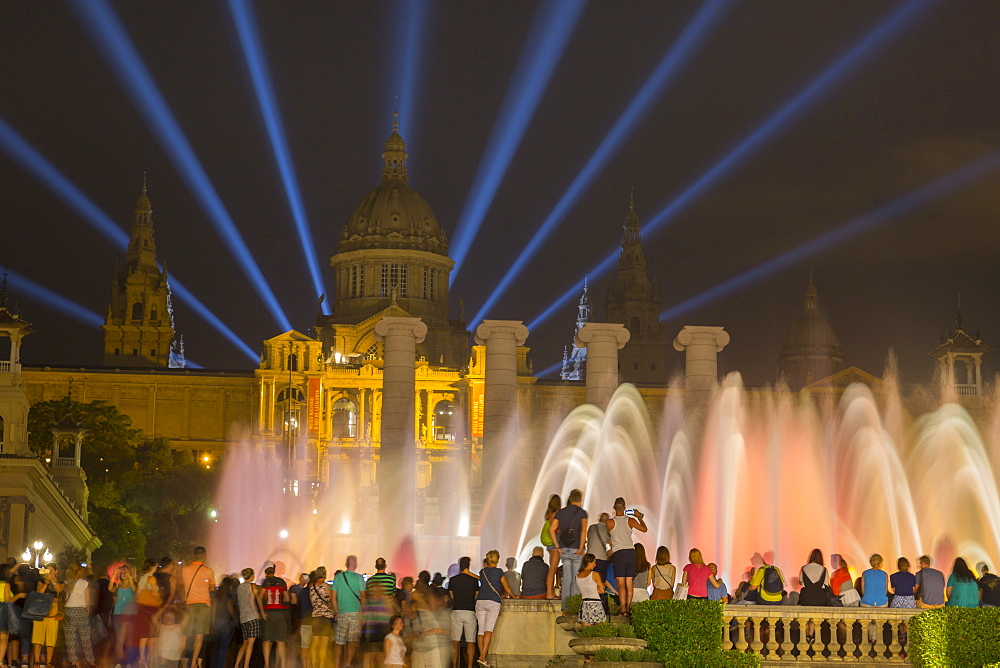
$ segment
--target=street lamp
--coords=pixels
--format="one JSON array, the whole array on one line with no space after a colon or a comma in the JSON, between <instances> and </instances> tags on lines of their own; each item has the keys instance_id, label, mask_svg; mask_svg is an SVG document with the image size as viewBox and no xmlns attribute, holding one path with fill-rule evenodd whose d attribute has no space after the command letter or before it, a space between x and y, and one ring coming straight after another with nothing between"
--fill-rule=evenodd
<instances>
[{"instance_id":1,"label":"street lamp","mask_svg":"<svg viewBox=\"0 0 1000 668\"><path fill-rule=\"evenodd\" d=\"M31 547L26 547L24 551L21 555L22 559L25 563L30 563L34 558L34 565L36 569L40 567L40 559L45 563L49 563L53 561L54 557L49 549L45 547L44 543L40 540L36 540Z\"/></svg>"}]
</instances>

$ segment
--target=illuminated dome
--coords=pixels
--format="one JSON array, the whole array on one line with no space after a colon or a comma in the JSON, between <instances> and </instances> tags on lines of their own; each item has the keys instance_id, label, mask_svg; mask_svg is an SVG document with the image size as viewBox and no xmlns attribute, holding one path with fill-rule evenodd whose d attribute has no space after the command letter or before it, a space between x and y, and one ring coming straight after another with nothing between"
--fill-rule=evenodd
<instances>
[{"instance_id":1,"label":"illuminated dome","mask_svg":"<svg viewBox=\"0 0 1000 668\"><path fill-rule=\"evenodd\" d=\"M406 249L427 251L447 256L447 239L432 209L420 194L407 184L405 143L398 131L398 119L396 119L382 155L384 164L380 184L363 197L343 229L338 247L340 253L365 249Z\"/></svg>"},{"instance_id":2,"label":"illuminated dome","mask_svg":"<svg viewBox=\"0 0 1000 668\"><path fill-rule=\"evenodd\" d=\"M778 360L779 374L783 376L791 389L797 390L811 383L834 374L844 368L844 355L838 337L830 324L819 309L817 292L811 276L805 295L803 312L788 332Z\"/></svg>"}]
</instances>

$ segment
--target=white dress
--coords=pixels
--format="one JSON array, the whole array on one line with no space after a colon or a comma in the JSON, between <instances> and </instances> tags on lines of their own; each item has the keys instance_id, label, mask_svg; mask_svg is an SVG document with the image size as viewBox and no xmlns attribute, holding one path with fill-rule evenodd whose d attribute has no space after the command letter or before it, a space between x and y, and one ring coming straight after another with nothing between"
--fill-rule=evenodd
<instances>
[{"instance_id":1,"label":"white dress","mask_svg":"<svg viewBox=\"0 0 1000 668\"><path fill-rule=\"evenodd\" d=\"M399 636L393 633L389 633L386 637L389 642L389 646L384 661L384 665L401 666L405 665L405 658L406 648L403 639Z\"/></svg>"}]
</instances>

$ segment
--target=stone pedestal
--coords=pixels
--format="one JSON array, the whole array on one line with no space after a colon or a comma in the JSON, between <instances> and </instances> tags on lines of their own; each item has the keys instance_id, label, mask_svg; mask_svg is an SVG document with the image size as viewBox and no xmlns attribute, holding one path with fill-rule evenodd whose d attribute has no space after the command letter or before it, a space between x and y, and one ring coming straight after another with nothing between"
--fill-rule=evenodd
<instances>
[{"instance_id":1,"label":"stone pedestal","mask_svg":"<svg viewBox=\"0 0 1000 668\"><path fill-rule=\"evenodd\" d=\"M416 469L414 424L415 416L415 374L416 344L423 341L428 327L418 318L384 317L375 326L376 339L384 344L384 357L380 459L376 472L379 490L380 550L395 550L399 541L412 536L414 524L415 488ZM388 559L395 555L387 553L382 555Z\"/></svg>"},{"instance_id":2,"label":"stone pedestal","mask_svg":"<svg viewBox=\"0 0 1000 668\"><path fill-rule=\"evenodd\" d=\"M586 402L605 409L619 383L618 351L629 341L630 334L623 324L599 323L588 322L578 332L575 342L578 347L587 347L586 378Z\"/></svg>"},{"instance_id":3,"label":"stone pedestal","mask_svg":"<svg viewBox=\"0 0 1000 668\"><path fill-rule=\"evenodd\" d=\"M717 353L722 351L730 341L730 335L721 326L685 326L677 336L673 344L675 349L686 353L685 378L685 404L688 420L700 425L712 395L718 383Z\"/></svg>"}]
</instances>

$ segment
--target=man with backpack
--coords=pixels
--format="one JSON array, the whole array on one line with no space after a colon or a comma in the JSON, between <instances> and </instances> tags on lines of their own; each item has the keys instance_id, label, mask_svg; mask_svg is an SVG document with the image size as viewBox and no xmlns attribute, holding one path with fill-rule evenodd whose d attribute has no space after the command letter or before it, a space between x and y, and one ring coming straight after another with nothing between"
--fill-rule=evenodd
<instances>
[{"instance_id":1,"label":"man with backpack","mask_svg":"<svg viewBox=\"0 0 1000 668\"><path fill-rule=\"evenodd\" d=\"M749 584L749 590L757 592L756 603L760 605L781 605L785 594L785 581L779 567L764 562L755 572Z\"/></svg>"},{"instance_id":2,"label":"man with backpack","mask_svg":"<svg viewBox=\"0 0 1000 668\"><path fill-rule=\"evenodd\" d=\"M550 523L549 531L554 543L559 546L561 553L562 575L561 597L563 610L566 610L567 600L570 596L579 593L576 578L584 553L584 540L586 536L588 515L581 507L583 496L582 490L575 489L568 495L567 506L556 512Z\"/></svg>"}]
</instances>

